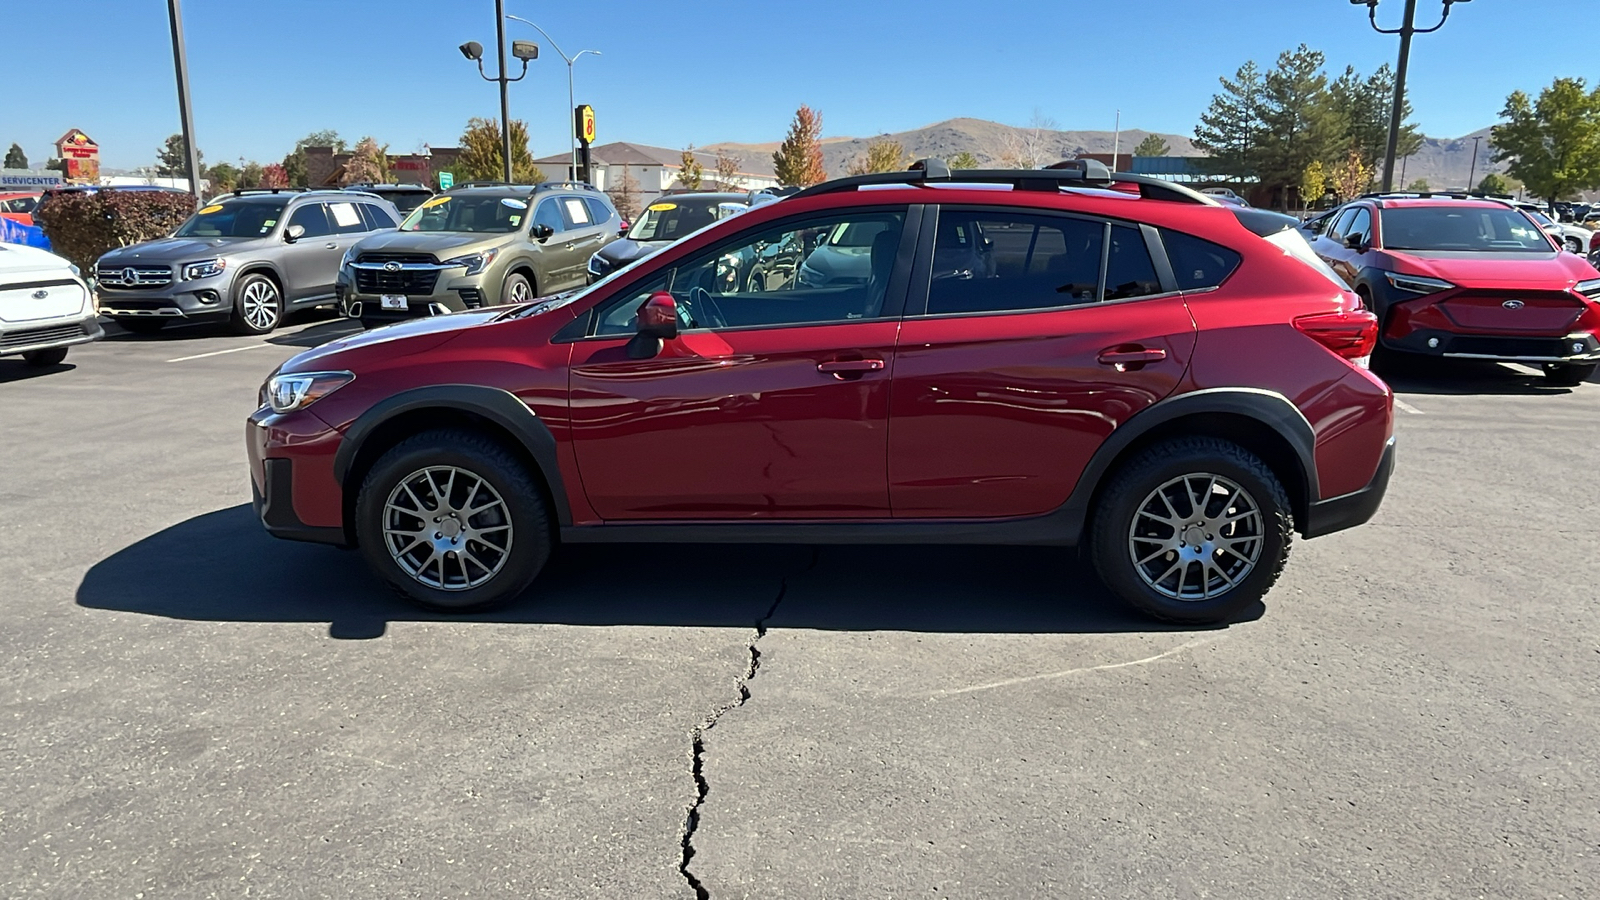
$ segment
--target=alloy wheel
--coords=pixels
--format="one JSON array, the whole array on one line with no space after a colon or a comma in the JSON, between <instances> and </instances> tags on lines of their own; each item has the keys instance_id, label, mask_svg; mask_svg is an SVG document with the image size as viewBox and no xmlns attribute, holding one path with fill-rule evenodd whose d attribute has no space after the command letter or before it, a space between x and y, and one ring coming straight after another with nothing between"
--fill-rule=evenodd
<instances>
[{"instance_id":1,"label":"alloy wheel","mask_svg":"<svg viewBox=\"0 0 1600 900\"><path fill-rule=\"evenodd\" d=\"M511 287L510 300L513 303L522 303L531 299L531 289L527 282L519 280L513 283Z\"/></svg>"},{"instance_id":2,"label":"alloy wheel","mask_svg":"<svg viewBox=\"0 0 1600 900\"><path fill-rule=\"evenodd\" d=\"M427 587L445 591L464 591L480 586L498 574L509 560L513 534L509 509L500 494L482 477L462 467L432 466L412 472L395 485L384 505L382 526L385 544L395 564L414 580Z\"/></svg>"},{"instance_id":3,"label":"alloy wheel","mask_svg":"<svg viewBox=\"0 0 1600 900\"><path fill-rule=\"evenodd\" d=\"M1261 556L1264 538L1264 523L1259 505L1244 488L1229 479L1214 474L1192 473L1170 480L1152 491L1140 504L1129 529L1127 548L1136 571L1146 585L1168 598L1183 601L1206 601L1230 591L1252 573Z\"/></svg>"},{"instance_id":4,"label":"alloy wheel","mask_svg":"<svg viewBox=\"0 0 1600 900\"><path fill-rule=\"evenodd\" d=\"M280 315L277 292L271 283L264 279L258 279L246 286L242 296L244 319L254 328L259 331L269 331L275 326Z\"/></svg>"}]
</instances>

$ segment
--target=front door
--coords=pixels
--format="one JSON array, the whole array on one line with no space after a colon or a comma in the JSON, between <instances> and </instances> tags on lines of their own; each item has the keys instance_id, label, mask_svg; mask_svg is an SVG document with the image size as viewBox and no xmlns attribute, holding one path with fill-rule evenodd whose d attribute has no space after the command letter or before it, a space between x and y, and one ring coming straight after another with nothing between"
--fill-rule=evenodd
<instances>
[{"instance_id":1,"label":"front door","mask_svg":"<svg viewBox=\"0 0 1600 900\"><path fill-rule=\"evenodd\" d=\"M305 233L294 243L285 245L281 259L287 282L284 286L285 300L291 303L306 299L331 294L343 249L322 203L307 203L296 208L285 227L302 226Z\"/></svg>"},{"instance_id":2,"label":"front door","mask_svg":"<svg viewBox=\"0 0 1600 900\"><path fill-rule=\"evenodd\" d=\"M906 226L907 208L843 211L748 231L663 273L624 287L595 311L590 336L575 345L570 374L573 440L588 502L606 520L889 517L886 460L890 376L914 237ZM809 244L843 226L865 239L871 249L826 285L805 282L801 265L785 282L769 282L753 292L737 277L739 265L763 247L792 237ZM629 359L624 347L634 332L634 311L653 291L668 290L679 305L681 334L652 359Z\"/></svg>"},{"instance_id":3,"label":"front door","mask_svg":"<svg viewBox=\"0 0 1600 900\"><path fill-rule=\"evenodd\" d=\"M1195 327L1182 296L1161 283L1151 261L1149 229L1072 216L944 207L939 213L925 294L919 285L900 331L892 391L889 460L890 499L896 518L1014 517L1047 513L1064 504L1094 452L1120 423L1171 393L1183 375L1195 342Z\"/></svg>"},{"instance_id":4,"label":"front door","mask_svg":"<svg viewBox=\"0 0 1600 900\"><path fill-rule=\"evenodd\" d=\"M538 295L545 296L565 290L581 282L587 257L580 258L581 251L579 245L584 237L580 231L570 228L562 208L562 198L547 197L538 202L530 229L536 230L541 226L547 226L552 232L544 239L532 238L537 242L540 261L538 282L535 287Z\"/></svg>"}]
</instances>

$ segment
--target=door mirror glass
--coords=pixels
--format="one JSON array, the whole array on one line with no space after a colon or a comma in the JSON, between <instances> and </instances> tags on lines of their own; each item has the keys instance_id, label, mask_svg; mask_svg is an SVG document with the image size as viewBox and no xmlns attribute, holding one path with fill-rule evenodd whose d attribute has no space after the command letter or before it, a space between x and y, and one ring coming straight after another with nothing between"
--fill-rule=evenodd
<instances>
[{"instance_id":1,"label":"door mirror glass","mask_svg":"<svg viewBox=\"0 0 1600 900\"><path fill-rule=\"evenodd\" d=\"M542 243L554 234L554 229L549 225L540 223L534 225L531 232L533 237L538 241Z\"/></svg>"},{"instance_id":2,"label":"door mirror glass","mask_svg":"<svg viewBox=\"0 0 1600 900\"><path fill-rule=\"evenodd\" d=\"M284 239L286 243L294 243L304 236L306 230L303 225L295 224L287 227L284 234Z\"/></svg>"},{"instance_id":3,"label":"door mirror glass","mask_svg":"<svg viewBox=\"0 0 1600 900\"><path fill-rule=\"evenodd\" d=\"M1346 247L1359 252L1365 249L1366 235L1359 233L1345 235L1344 242Z\"/></svg>"},{"instance_id":4,"label":"door mirror glass","mask_svg":"<svg viewBox=\"0 0 1600 900\"><path fill-rule=\"evenodd\" d=\"M636 335L627 345L628 357L635 359L652 359L661 352L663 341L674 339L678 336L678 313L676 300L671 294L664 291L656 291L636 311Z\"/></svg>"}]
</instances>

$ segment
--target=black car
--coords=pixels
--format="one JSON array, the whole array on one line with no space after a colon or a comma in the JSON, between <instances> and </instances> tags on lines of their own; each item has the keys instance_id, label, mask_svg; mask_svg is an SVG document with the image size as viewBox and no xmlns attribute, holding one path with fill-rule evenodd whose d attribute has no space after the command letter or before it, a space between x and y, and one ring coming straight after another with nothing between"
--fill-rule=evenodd
<instances>
[{"instance_id":1,"label":"black car","mask_svg":"<svg viewBox=\"0 0 1600 900\"><path fill-rule=\"evenodd\" d=\"M664 194L636 217L623 239L612 242L593 254L588 261L588 280L592 283L629 264L652 254L673 242L714 222L754 206L775 201L776 197L762 192L682 192Z\"/></svg>"},{"instance_id":2,"label":"black car","mask_svg":"<svg viewBox=\"0 0 1600 900\"><path fill-rule=\"evenodd\" d=\"M392 203L403 217L432 197L435 193L426 186L412 183L392 184L359 183L345 186L346 190L363 192L376 195Z\"/></svg>"}]
</instances>

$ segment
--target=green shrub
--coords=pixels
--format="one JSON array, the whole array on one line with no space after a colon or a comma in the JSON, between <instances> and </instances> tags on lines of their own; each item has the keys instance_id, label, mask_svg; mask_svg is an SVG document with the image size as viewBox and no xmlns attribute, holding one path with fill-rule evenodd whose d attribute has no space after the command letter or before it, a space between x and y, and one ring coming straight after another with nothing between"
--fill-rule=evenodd
<instances>
[{"instance_id":1,"label":"green shrub","mask_svg":"<svg viewBox=\"0 0 1600 900\"><path fill-rule=\"evenodd\" d=\"M194 213L194 198L185 192L102 189L94 192L61 193L51 197L35 214L35 219L51 242L53 252L68 259L89 275L98 257L114 249L167 236Z\"/></svg>"}]
</instances>

